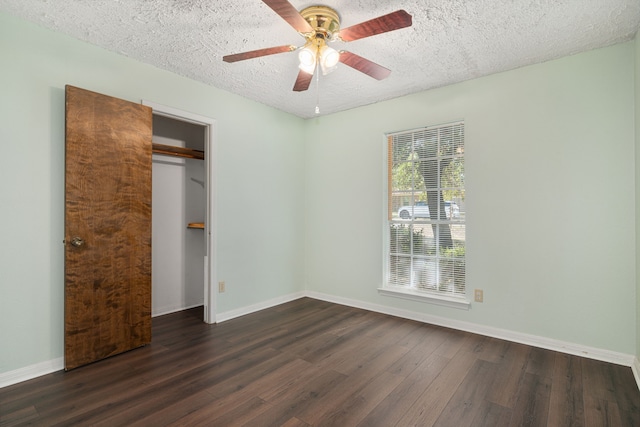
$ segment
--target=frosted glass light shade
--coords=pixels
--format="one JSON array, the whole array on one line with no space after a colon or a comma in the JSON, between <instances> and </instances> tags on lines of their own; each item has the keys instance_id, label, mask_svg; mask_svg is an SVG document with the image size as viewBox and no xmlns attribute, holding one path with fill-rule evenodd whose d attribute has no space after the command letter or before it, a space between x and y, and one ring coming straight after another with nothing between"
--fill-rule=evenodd
<instances>
[{"instance_id":1,"label":"frosted glass light shade","mask_svg":"<svg viewBox=\"0 0 640 427\"><path fill-rule=\"evenodd\" d=\"M321 63L324 67L329 68L335 67L339 61L340 53L331 47L325 46L322 52L321 57Z\"/></svg>"},{"instance_id":2,"label":"frosted glass light shade","mask_svg":"<svg viewBox=\"0 0 640 427\"><path fill-rule=\"evenodd\" d=\"M340 53L334 49L325 45L321 50L320 59L320 64L324 75L329 73L336 69L340 57Z\"/></svg>"},{"instance_id":3,"label":"frosted glass light shade","mask_svg":"<svg viewBox=\"0 0 640 427\"><path fill-rule=\"evenodd\" d=\"M316 53L314 49L310 46L306 46L301 50L298 55L300 63L299 64L299 68L307 73L312 74L315 68L316 62Z\"/></svg>"}]
</instances>

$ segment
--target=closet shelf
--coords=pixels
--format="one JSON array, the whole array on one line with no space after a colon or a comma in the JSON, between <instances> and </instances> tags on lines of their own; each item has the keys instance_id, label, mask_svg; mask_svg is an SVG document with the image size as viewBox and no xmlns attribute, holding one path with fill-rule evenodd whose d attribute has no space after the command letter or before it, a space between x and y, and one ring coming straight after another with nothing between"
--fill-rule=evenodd
<instances>
[{"instance_id":1,"label":"closet shelf","mask_svg":"<svg viewBox=\"0 0 640 427\"><path fill-rule=\"evenodd\" d=\"M192 223L188 223L188 224L187 228L196 229L204 229L204 223L198 223L194 222Z\"/></svg>"},{"instance_id":2,"label":"closet shelf","mask_svg":"<svg viewBox=\"0 0 640 427\"><path fill-rule=\"evenodd\" d=\"M199 150L168 145L153 143L152 146L152 152L155 154L174 156L188 158L199 159L204 160L204 152Z\"/></svg>"}]
</instances>

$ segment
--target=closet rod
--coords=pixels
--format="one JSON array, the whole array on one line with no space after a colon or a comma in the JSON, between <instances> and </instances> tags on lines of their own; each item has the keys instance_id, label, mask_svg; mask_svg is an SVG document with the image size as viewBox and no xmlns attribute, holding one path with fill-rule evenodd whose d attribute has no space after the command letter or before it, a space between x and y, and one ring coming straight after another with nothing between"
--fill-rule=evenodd
<instances>
[{"instance_id":1,"label":"closet rod","mask_svg":"<svg viewBox=\"0 0 640 427\"><path fill-rule=\"evenodd\" d=\"M175 156L187 158L199 159L204 160L204 152L199 150L168 145L153 143L152 146L152 153L157 154Z\"/></svg>"}]
</instances>

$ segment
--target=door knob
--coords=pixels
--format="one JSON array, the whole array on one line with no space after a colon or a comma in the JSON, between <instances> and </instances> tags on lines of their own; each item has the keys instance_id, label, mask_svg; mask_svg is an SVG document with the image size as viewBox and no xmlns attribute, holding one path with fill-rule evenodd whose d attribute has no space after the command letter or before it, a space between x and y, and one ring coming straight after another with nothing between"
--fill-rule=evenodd
<instances>
[{"instance_id":1,"label":"door knob","mask_svg":"<svg viewBox=\"0 0 640 427\"><path fill-rule=\"evenodd\" d=\"M73 237L71 241L71 245L75 247L80 247L84 245L84 240L81 238L77 236L75 237Z\"/></svg>"}]
</instances>

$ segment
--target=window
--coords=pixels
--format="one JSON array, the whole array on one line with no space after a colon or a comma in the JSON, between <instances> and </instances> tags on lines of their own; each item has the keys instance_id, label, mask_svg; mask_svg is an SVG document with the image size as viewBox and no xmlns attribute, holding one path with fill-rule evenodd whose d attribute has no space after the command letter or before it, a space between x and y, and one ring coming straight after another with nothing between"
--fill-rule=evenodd
<instances>
[{"instance_id":1,"label":"window","mask_svg":"<svg viewBox=\"0 0 640 427\"><path fill-rule=\"evenodd\" d=\"M387 197L388 211L386 270L386 284L380 291L395 291L420 297L429 297L445 300L462 300L465 296L465 207L464 170L464 122L446 124L387 135L388 193Z\"/></svg>"}]
</instances>

